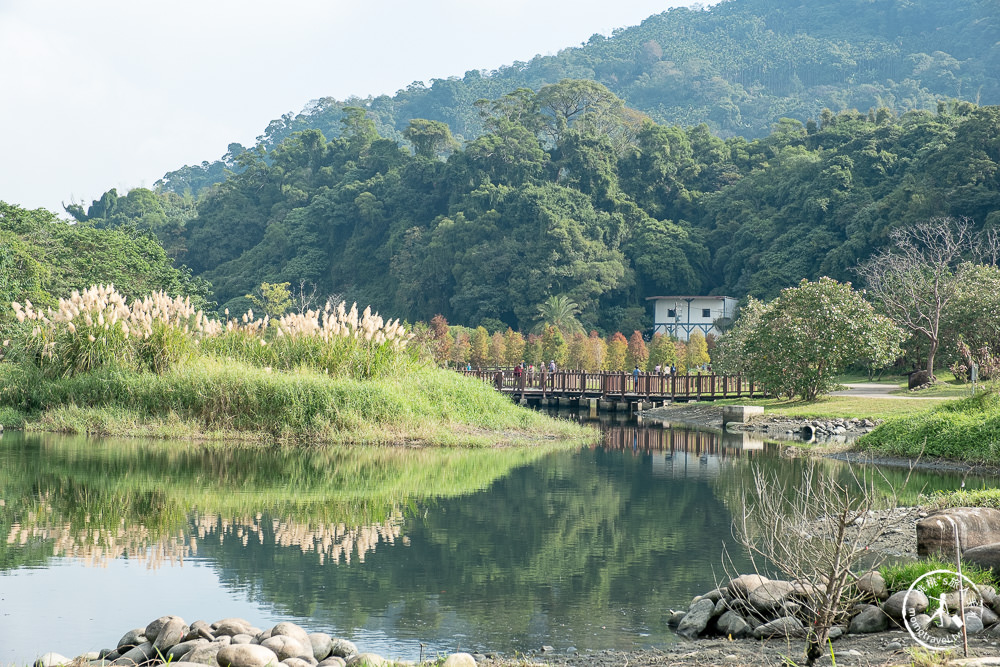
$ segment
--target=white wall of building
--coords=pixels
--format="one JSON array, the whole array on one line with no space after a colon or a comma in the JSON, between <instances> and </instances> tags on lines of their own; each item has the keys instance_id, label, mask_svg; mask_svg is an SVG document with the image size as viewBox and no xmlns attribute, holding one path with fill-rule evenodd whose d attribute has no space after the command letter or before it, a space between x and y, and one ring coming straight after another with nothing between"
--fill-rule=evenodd
<instances>
[{"instance_id":1,"label":"white wall of building","mask_svg":"<svg viewBox=\"0 0 1000 667\"><path fill-rule=\"evenodd\" d=\"M687 341L694 330L699 330L704 334L712 333L717 336L720 332L714 325L715 321L722 318L732 318L736 312L737 298L722 296L657 296L646 299L654 302L654 332L673 336L682 341Z\"/></svg>"}]
</instances>

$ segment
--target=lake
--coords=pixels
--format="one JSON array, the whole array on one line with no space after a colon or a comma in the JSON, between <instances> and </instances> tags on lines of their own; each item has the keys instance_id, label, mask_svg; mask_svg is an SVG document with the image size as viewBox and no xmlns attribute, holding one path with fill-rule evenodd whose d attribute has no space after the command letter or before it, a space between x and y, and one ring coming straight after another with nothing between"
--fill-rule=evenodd
<instances>
[{"instance_id":1,"label":"lake","mask_svg":"<svg viewBox=\"0 0 1000 667\"><path fill-rule=\"evenodd\" d=\"M415 448L237 448L164 441L102 440L43 434L4 433L0 442L0 665L26 665L48 650L70 655L113 646L126 631L167 613L210 622L231 616L244 617L264 629L283 619L354 641L362 649L405 660L454 651L528 652L549 644L558 651L665 646L676 639L665 623L671 611L728 577L721 564L725 550L737 569L750 569L730 530L733 513L739 511L742 484L757 466L790 480L800 479L803 460L779 456L780 448L748 434L638 424L619 418L601 422L603 444L594 448L480 451ZM911 481L911 489L956 488L959 477L928 472ZM843 463L824 460L821 465L847 473ZM898 482L904 473L887 471Z\"/></svg>"}]
</instances>

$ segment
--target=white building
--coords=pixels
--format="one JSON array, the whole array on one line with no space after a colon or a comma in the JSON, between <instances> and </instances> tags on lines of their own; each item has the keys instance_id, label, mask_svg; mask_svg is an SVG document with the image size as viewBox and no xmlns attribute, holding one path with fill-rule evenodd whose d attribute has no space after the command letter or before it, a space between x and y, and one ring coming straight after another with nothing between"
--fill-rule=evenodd
<instances>
[{"instance_id":1,"label":"white building","mask_svg":"<svg viewBox=\"0 0 1000 667\"><path fill-rule=\"evenodd\" d=\"M721 319L732 320L735 314L737 299L726 296L656 296L645 299L654 302L654 332L673 336L682 341L687 341L693 331L699 330L704 334L712 333L717 336L721 333L715 326L716 321Z\"/></svg>"}]
</instances>

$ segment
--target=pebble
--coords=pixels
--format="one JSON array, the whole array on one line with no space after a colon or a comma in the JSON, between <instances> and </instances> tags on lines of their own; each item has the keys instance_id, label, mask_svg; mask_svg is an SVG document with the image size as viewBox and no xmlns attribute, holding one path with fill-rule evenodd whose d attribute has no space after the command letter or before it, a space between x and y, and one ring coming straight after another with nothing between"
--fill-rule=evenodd
<instances>
[{"instance_id":1,"label":"pebble","mask_svg":"<svg viewBox=\"0 0 1000 667\"><path fill-rule=\"evenodd\" d=\"M902 649L902 643L895 641L891 642L885 646L885 651L894 651Z\"/></svg>"}]
</instances>

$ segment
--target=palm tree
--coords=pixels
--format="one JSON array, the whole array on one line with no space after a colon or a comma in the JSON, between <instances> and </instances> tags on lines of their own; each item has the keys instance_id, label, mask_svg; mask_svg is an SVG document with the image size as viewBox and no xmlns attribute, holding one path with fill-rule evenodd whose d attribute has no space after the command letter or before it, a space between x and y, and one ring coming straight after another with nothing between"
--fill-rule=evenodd
<instances>
[{"instance_id":1,"label":"palm tree","mask_svg":"<svg viewBox=\"0 0 1000 667\"><path fill-rule=\"evenodd\" d=\"M551 296L544 302L537 307L539 320L532 331L537 334L543 331L548 327L552 326L569 335L584 331L583 327L575 316L580 312L580 307L563 294L556 296Z\"/></svg>"}]
</instances>

